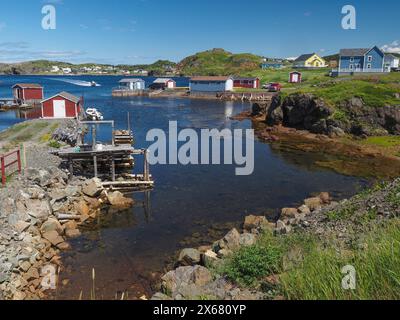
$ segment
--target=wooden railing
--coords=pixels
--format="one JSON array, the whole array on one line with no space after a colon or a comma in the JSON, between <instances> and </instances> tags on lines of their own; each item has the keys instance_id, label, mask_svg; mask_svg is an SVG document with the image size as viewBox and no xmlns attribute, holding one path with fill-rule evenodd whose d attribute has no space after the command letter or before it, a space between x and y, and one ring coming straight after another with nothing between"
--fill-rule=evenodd
<instances>
[{"instance_id":1,"label":"wooden railing","mask_svg":"<svg viewBox=\"0 0 400 320\"><path fill-rule=\"evenodd\" d=\"M17 172L21 173L22 169L21 156L21 150L17 149L6 154L0 155L1 171L2 185L5 186L7 181L7 176ZM11 170L12 171L5 170L8 168L14 165L17 164L17 169Z\"/></svg>"}]
</instances>

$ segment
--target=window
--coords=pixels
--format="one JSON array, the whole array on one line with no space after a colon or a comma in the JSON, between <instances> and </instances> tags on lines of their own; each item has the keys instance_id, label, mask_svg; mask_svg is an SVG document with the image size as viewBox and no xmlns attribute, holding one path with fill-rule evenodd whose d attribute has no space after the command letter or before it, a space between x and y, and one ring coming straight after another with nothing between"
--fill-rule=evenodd
<instances>
[{"instance_id":1,"label":"window","mask_svg":"<svg viewBox=\"0 0 400 320\"><path fill-rule=\"evenodd\" d=\"M349 65L350 70L353 70L354 69L354 65L352 64Z\"/></svg>"},{"instance_id":2,"label":"window","mask_svg":"<svg viewBox=\"0 0 400 320\"><path fill-rule=\"evenodd\" d=\"M354 57L351 57L350 60L350 62L354 62Z\"/></svg>"},{"instance_id":3,"label":"window","mask_svg":"<svg viewBox=\"0 0 400 320\"><path fill-rule=\"evenodd\" d=\"M373 58L372 56L368 56L368 62L372 62Z\"/></svg>"},{"instance_id":4,"label":"window","mask_svg":"<svg viewBox=\"0 0 400 320\"><path fill-rule=\"evenodd\" d=\"M358 62L356 65L355 63L355 68L358 69L360 69L360 64Z\"/></svg>"},{"instance_id":5,"label":"window","mask_svg":"<svg viewBox=\"0 0 400 320\"><path fill-rule=\"evenodd\" d=\"M367 63L367 69L371 69L372 67L373 66L369 63L368 65Z\"/></svg>"}]
</instances>

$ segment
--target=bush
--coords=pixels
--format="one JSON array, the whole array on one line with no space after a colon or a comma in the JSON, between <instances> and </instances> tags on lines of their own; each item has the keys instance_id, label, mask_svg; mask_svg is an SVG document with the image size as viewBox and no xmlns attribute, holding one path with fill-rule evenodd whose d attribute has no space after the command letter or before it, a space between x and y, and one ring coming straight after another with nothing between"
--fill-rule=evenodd
<instances>
[{"instance_id":1,"label":"bush","mask_svg":"<svg viewBox=\"0 0 400 320\"><path fill-rule=\"evenodd\" d=\"M275 239L271 236L265 235L262 240L257 243L256 245L242 248L232 256L224 266L222 272L231 280L241 285L249 286L253 286L257 280L269 275L279 272L281 265L283 250L282 245Z\"/></svg>"},{"instance_id":2,"label":"bush","mask_svg":"<svg viewBox=\"0 0 400 320\"><path fill-rule=\"evenodd\" d=\"M55 149L59 149L61 146L61 145L58 141L52 140L51 139L48 145L50 145L48 146Z\"/></svg>"}]
</instances>

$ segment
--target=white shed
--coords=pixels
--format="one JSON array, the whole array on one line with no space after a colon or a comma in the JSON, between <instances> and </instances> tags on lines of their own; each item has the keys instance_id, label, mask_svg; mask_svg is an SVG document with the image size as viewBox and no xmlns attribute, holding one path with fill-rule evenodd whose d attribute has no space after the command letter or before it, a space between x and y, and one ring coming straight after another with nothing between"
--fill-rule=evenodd
<instances>
[{"instance_id":1,"label":"white shed","mask_svg":"<svg viewBox=\"0 0 400 320\"><path fill-rule=\"evenodd\" d=\"M385 54L385 57L384 62L386 71L390 72L392 68L399 68L400 62L399 64L400 58L392 54Z\"/></svg>"},{"instance_id":2,"label":"white shed","mask_svg":"<svg viewBox=\"0 0 400 320\"><path fill-rule=\"evenodd\" d=\"M234 85L234 80L232 77L222 76L216 77L209 76L211 77L194 77L190 79L190 92L220 92L233 91Z\"/></svg>"},{"instance_id":3,"label":"white shed","mask_svg":"<svg viewBox=\"0 0 400 320\"><path fill-rule=\"evenodd\" d=\"M137 90L145 90L145 82L143 79L137 78L133 78L129 79L123 79L119 81L120 87L126 90L136 91Z\"/></svg>"}]
</instances>

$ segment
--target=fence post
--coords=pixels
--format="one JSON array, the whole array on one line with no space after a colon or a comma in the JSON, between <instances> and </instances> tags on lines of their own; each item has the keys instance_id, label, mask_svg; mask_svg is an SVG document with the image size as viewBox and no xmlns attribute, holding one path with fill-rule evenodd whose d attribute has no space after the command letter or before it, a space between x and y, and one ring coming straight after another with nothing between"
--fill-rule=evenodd
<instances>
[{"instance_id":1,"label":"fence post","mask_svg":"<svg viewBox=\"0 0 400 320\"><path fill-rule=\"evenodd\" d=\"M19 148L17 151L18 167L18 171L21 175L22 170L21 157L21 151Z\"/></svg>"},{"instance_id":2,"label":"fence post","mask_svg":"<svg viewBox=\"0 0 400 320\"><path fill-rule=\"evenodd\" d=\"M5 160L3 156L1 156L1 169L2 181L2 185L5 186L6 182L5 164Z\"/></svg>"}]
</instances>

